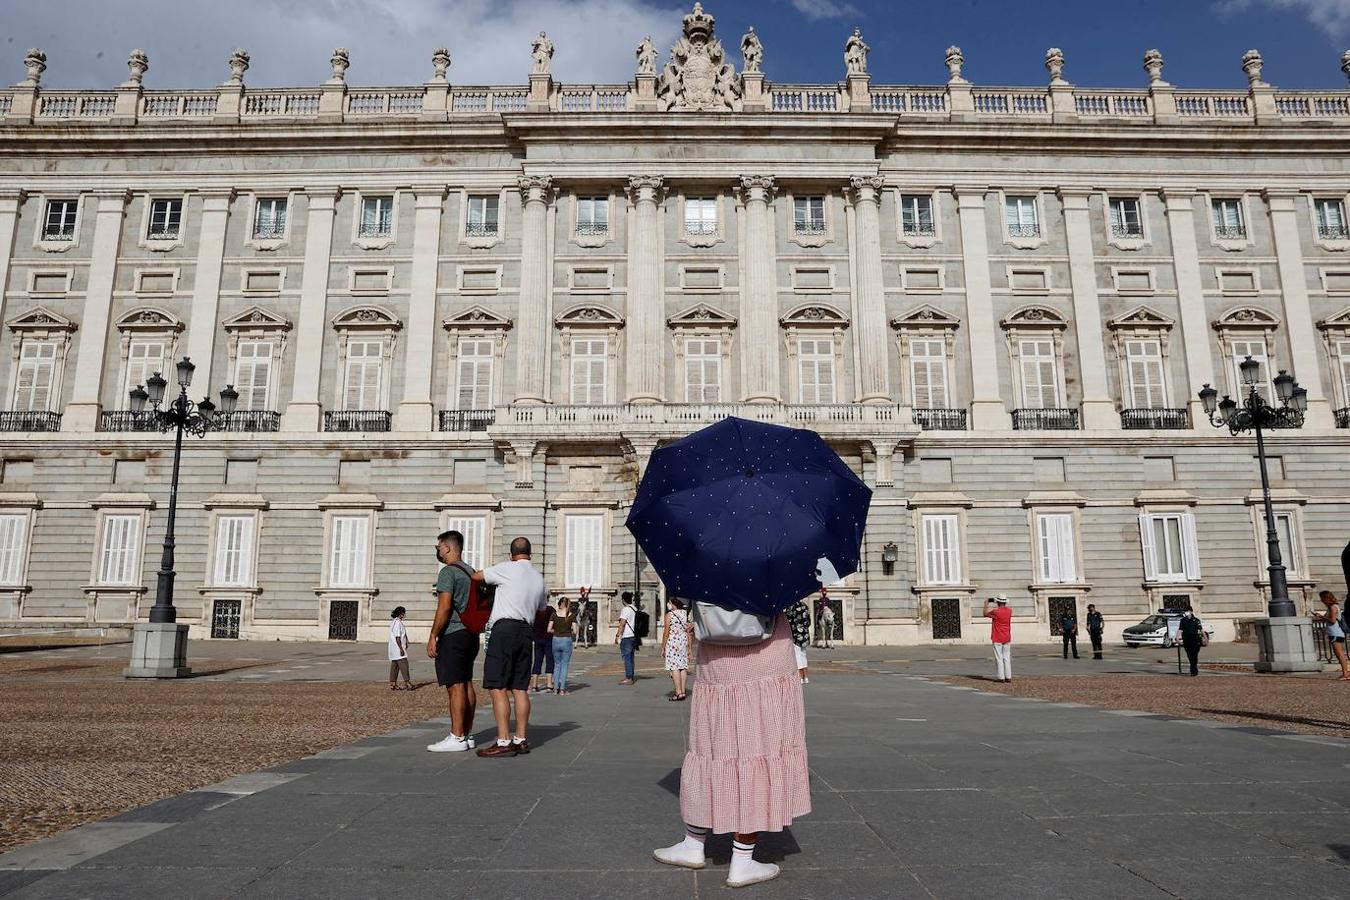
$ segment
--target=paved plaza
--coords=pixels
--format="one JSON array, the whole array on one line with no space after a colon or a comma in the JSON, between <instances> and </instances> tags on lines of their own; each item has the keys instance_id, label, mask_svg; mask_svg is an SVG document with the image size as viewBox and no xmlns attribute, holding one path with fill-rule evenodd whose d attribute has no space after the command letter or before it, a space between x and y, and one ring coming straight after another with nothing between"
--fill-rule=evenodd
<instances>
[{"instance_id":1,"label":"paved plaza","mask_svg":"<svg viewBox=\"0 0 1350 900\"><path fill-rule=\"evenodd\" d=\"M780 880L743 891L750 897L1344 897L1350 881L1350 741L1006 696L933 681L947 667L982 673L983 657L940 648L842 648L815 670L807 694L814 811L783 833L763 838L763 856L784 866ZM445 720L429 720L146 806L0 856L0 894L7 898L136 897L694 897L722 893L731 846L726 836L713 841L711 867L698 873L667 869L651 860L650 850L679 837L677 791L688 706L665 702L666 679L650 676L631 689L614 684L612 650L586 654L575 694L536 701L531 755L498 761L422 749L446 730ZM232 669L213 678L343 678L378 660L369 647L193 645L198 661L215 652L246 653L261 665ZM1105 661L1115 671L1157 671L1158 652L1141 651ZM1065 670L1048 646L1023 652L1026 675ZM1241 658L1246 648L1215 646L1214 658ZM491 727L480 713L479 737Z\"/></svg>"}]
</instances>

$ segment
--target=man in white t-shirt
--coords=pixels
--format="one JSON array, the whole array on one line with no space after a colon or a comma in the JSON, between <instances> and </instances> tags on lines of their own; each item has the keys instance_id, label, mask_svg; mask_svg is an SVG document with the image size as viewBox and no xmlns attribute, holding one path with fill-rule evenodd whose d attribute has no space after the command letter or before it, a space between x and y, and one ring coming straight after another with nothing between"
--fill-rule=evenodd
<instances>
[{"instance_id":1,"label":"man in white t-shirt","mask_svg":"<svg viewBox=\"0 0 1350 900\"><path fill-rule=\"evenodd\" d=\"M547 607L548 596L543 578L530 561L532 549L529 539L517 537L510 544L510 561L474 573L473 578L496 587L488 628L490 632L484 663L483 686L490 694L498 730L497 740L492 746L477 748L477 755L481 757L513 756L530 752L527 735L530 706L528 691L533 650L533 624L537 613ZM510 726L511 701L515 703L516 728L513 735Z\"/></svg>"},{"instance_id":2,"label":"man in white t-shirt","mask_svg":"<svg viewBox=\"0 0 1350 900\"><path fill-rule=\"evenodd\" d=\"M391 612L391 622L388 641L388 656L390 663L389 681L391 690L398 690L397 677L401 673L405 690L411 690L409 661L407 652L408 641L404 618L406 611L403 606L398 606Z\"/></svg>"},{"instance_id":3,"label":"man in white t-shirt","mask_svg":"<svg viewBox=\"0 0 1350 900\"><path fill-rule=\"evenodd\" d=\"M618 684L625 685L635 685L635 663L634 656L637 644L636 625L636 612L633 594L625 591L621 595L622 606L616 626L615 643L619 646L626 677Z\"/></svg>"}]
</instances>

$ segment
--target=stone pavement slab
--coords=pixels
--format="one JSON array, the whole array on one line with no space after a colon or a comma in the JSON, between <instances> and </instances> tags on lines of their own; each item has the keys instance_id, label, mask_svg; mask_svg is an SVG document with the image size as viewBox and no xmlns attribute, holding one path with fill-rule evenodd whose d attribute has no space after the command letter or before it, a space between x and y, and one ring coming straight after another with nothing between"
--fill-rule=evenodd
<instances>
[{"instance_id":1,"label":"stone pavement slab","mask_svg":"<svg viewBox=\"0 0 1350 900\"><path fill-rule=\"evenodd\" d=\"M814 811L783 833L762 837L761 856L784 866L781 879L735 895L768 898L981 897L1343 897L1350 873L1350 792L1349 741L1293 742L1257 728L1196 728L1166 716L1127 717L1100 710L963 691L911 676L840 670L815 674L806 690ZM704 897L733 893L722 886L731 849L727 835L710 839L710 868L696 873L672 870L651 860L650 851L679 837L678 782L688 705L666 702L667 681L649 678L630 689L596 677L570 697L535 698L531 755L497 760L424 751L446 729L443 721L422 723L133 811L104 824L127 839L90 849L99 825L85 827L0 858L0 897L367 897L374 896L624 898ZM90 848L56 867L62 845ZM477 724L479 741L491 739L484 709Z\"/></svg>"}]
</instances>

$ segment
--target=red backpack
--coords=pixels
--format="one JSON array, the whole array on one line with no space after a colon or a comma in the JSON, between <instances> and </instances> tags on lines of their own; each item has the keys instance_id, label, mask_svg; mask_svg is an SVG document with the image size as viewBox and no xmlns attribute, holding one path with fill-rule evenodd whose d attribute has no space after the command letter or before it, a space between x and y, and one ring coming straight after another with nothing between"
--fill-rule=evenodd
<instances>
[{"instance_id":1,"label":"red backpack","mask_svg":"<svg viewBox=\"0 0 1350 900\"><path fill-rule=\"evenodd\" d=\"M468 599L465 608L462 612L455 611L453 615L457 616L466 630L473 634L480 635L485 631L491 614L493 587L484 582L472 580L473 569L461 561L453 564L471 579Z\"/></svg>"}]
</instances>

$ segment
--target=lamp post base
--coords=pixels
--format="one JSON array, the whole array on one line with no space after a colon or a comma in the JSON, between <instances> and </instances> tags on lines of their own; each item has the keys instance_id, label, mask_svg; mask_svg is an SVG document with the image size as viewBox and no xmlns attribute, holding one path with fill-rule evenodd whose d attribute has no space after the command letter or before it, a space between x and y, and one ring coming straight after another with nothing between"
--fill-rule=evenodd
<instances>
[{"instance_id":1,"label":"lamp post base","mask_svg":"<svg viewBox=\"0 0 1350 900\"><path fill-rule=\"evenodd\" d=\"M1269 673L1312 672L1322 671L1322 664L1315 647L1311 620L1307 617L1291 616L1259 619L1254 622L1260 651L1259 658L1255 665L1256 671Z\"/></svg>"},{"instance_id":2,"label":"lamp post base","mask_svg":"<svg viewBox=\"0 0 1350 900\"><path fill-rule=\"evenodd\" d=\"M125 678L177 678L190 676L191 670L186 663L186 646L189 625L174 623L137 623L134 628L132 654L130 664L122 671Z\"/></svg>"}]
</instances>

